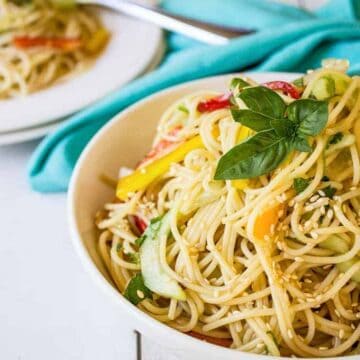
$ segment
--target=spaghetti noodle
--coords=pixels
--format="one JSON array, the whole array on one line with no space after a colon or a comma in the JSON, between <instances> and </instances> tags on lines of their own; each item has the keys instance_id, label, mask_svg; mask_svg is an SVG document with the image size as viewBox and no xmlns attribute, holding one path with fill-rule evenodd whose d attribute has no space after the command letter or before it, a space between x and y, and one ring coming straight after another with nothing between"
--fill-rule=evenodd
<instances>
[{"instance_id":1,"label":"spaghetti noodle","mask_svg":"<svg viewBox=\"0 0 360 360\"><path fill-rule=\"evenodd\" d=\"M0 0L0 98L7 98L26 95L44 88L58 81L64 81L87 69L105 45L108 38L108 34L92 9L81 7L69 9L60 9L54 6L48 0L18 1Z\"/></svg>"},{"instance_id":2,"label":"spaghetti noodle","mask_svg":"<svg viewBox=\"0 0 360 360\"><path fill-rule=\"evenodd\" d=\"M212 92L200 92L181 99L166 111L160 121L152 152L133 174L120 178L118 192L122 201L106 204L105 211L98 214L97 225L101 232L99 239L99 251L117 288L124 293L136 274L144 271L141 255L141 243L137 239L145 229L155 225L154 219L167 213L170 230L169 235L159 235L158 258L161 269L168 278L180 285L186 296L185 300L154 292L149 298L140 287L137 291L139 307L156 319L176 329L202 339L239 350L262 354L309 357L326 357L359 353L360 325L360 190L359 186L360 176L359 145L360 77L349 77L327 63L324 68L317 70L301 79L302 99L313 98L320 79L342 79L343 89L337 84L327 101L329 110L326 127L311 139L311 152L292 151L287 159L273 171L255 178L232 180L213 180L220 157L254 132L233 119L228 107L216 108L211 111L199 112L199 104L208 101L217 101L219 94ZM174 154L192 139L199 137L202 145L187 151L182 160L175 159ZM170 160L169 167L144 186L142 175L151 176L154 166L164 165L165 158ZM130 175L132 188L124 194L119 191L119 186L127 186L126 180ZM295 100L288 94L277 91L288 105ZM239 79L250 87L257 86L251 79ZM245 109L245 104L235 96L238 108Z\"/></svg>"}]
</instances>

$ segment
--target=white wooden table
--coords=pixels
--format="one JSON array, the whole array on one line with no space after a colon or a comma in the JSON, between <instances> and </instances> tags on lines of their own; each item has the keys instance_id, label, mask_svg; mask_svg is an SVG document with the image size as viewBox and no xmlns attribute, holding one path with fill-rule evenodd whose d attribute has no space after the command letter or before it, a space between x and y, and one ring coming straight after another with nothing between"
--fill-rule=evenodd
<instances>
[{"instance_id":1,"label":"white wooden table","mask_svg":"<svg viewBox=\"0 0 360 360\"><path fill-rule=\"evenodd\" d=\"M25 176L27 161L38 142L24 143L0 148L0 224L1 228L0 245L0 360L133 360L137 359L136 338L132 329L127 326L117 314L112 303L96 287L83 269L71 245L66 220L66 194L42 195L30 191ZM153 342L142 338L142 360L175 360L175 356ZM324 1L298 0L314 8Z\"/></svg>"}]
</instances>

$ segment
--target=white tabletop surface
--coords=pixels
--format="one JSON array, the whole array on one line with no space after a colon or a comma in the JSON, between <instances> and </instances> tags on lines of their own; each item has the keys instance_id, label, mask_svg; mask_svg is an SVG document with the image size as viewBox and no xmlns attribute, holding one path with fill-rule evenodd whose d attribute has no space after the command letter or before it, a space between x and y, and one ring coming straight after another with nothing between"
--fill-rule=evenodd
<instances>
[{"instance_id":1,"label":"white tabletop surface","mask_svg":"<svg viewBox=\"0 0 360 360\"><path fill-rule=\"evenodd\" d=\"M66 194L42 195L30 191L25 174L26 164L36 142L0 148L0 224L2 231L0 242L0 360L40 360L44 359L59 360L126 360L135 359L135 337L132 329L128 328L116 314L112 303L97 289L83 269L72 247L66 221Z\"/></svg>"},{"instance_id":2,"label":"white tabletop surface","mask_svg":"<svg viewBox=\"0 0 360 360\"><path fill-rule=\"evenodd\" d=\"M26 180L26 167L28 159L38 142L32 142L24 144L0 147L0 224L1 228L0 247L0 360L136 360L136 340L133 330L126 325L110 301L97 288L83 269L72 248L66 221L66 194L41 195L31 191ZM150 341L143 339L143 353L142 360L171 360L175 357ZM323 0L311 1L303 1L309 6L319 5ZM293 4L296 0L283 0Z\"/></svg>"}]
</instances>

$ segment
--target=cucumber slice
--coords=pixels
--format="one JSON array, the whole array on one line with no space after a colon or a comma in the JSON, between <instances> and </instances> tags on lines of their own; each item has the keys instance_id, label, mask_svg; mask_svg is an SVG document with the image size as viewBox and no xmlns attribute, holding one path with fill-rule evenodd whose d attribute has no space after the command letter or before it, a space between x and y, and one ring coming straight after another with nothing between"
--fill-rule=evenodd
<instances>
[{"instance_id":1,"label":"cucumber slice","mask_svg":"<svg viewBox=\"0 0 360 360\"><path fill-rule=\"evenodd\" d=\"M337 264L337 268L342 272L346 272L349 268L359 261L360 261L360 258L356 256L356 257L353 258L345 262L344 262ZM360 271L358 271L350 278L353 280L359 283L360 283Z\"/></svg>"},{"instance_id":2,"label":"cucumber slice","mask_svg":"<svg viewBox=\"0 0 360 360\"><path fill-rule=\"evenodd\" d=\"M334 252L342 254L347 252L349 251L349 247L347 243L340 237L339 236L334 234L334 235L329 236L326 240L323 241L318 245L322 248L334 251ZM346 272L349 268L357 262L360 261L359 257L355 256L355 257L347 261L340 263L336 264L338 270L342 272ZM356 282L360 283L360 271L358 271L352 276L352 280L356 281Z\"/></svg>"},{"instance_id":3,"label":"cucumber slice","mask_svg":"<svg viewBox=\"0 0 360 360\"><path fill-rule=\"evenodd\" d=\"M331 97L335 95L336 90L335 86L335 82L332 78L328 76L326 76L319 78L315 83L312 92L316 99L320 100L324 100Z\"/></svg>"},{"instance_id":4,"label":"cucumber slice","mask_svg":"<svg viewBox=\"0 0 360 360\"><path fill-rule=\"evenodd\" d=\"M345 92L351 81L350 77L343 73L335 71L330 71L318 79L315 83L312 90L312 94L316 99L320 100L324 100L336 95L341 95Z\"/></svg>"},{"instance_id":5,"label":"cucumber slice","mask_svg":"<svg viewBox=\"0 0 360 360\"><path fill-rule=\"evenodd\" d=\"M325 240L323 241L318 245L322 248L334 251L334 252L342 254L347 252L348 250L349 252L349 247L347 243L340 237L334 234L335 235L331 235Z\"/></svg>"},{"instance_id":6,"label":"cucumber slice","mask_svg":"<svg viewBox=\"0 0 360 360\"><path fill-rule=\"evenodd\" d=\"M180 285L165 272L160 261L160 238L169 236L170 230L170 214L168 213L163 217L157 219L151 223L143 235L144 239L140 248L140 256L141 270L144 280L145 285L156 294L169 298L184 301L186 300L186 295Z\"/></svg>"}]
</instances>

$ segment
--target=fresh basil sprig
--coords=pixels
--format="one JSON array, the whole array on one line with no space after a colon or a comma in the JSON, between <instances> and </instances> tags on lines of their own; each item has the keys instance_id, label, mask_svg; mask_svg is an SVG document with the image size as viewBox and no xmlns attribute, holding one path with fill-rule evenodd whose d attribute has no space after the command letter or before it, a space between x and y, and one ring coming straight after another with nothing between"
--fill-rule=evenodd
<instances>
[{"instance_id":1,"label":"fresh basil sprig","mask_svg":"<svg viewBox=\"0 0 360 360\"><path fill-rule=\"evenodd\" d=\"M246 105L248 109L232 108L231 113L234 120L258 133L247 139L222 156L218 163L215 175L215 180L252 178L266 174L277 168L285 159L290 152L295 149L302 152L310 152L311 148L308 142L308 137L317 135L325 128L328 118L328 106L326 102L309 99L296 100L287 106L283 99L274 91L265 87L260 86L243 89L238 96Z\"/></svg>"}]
</instances>

